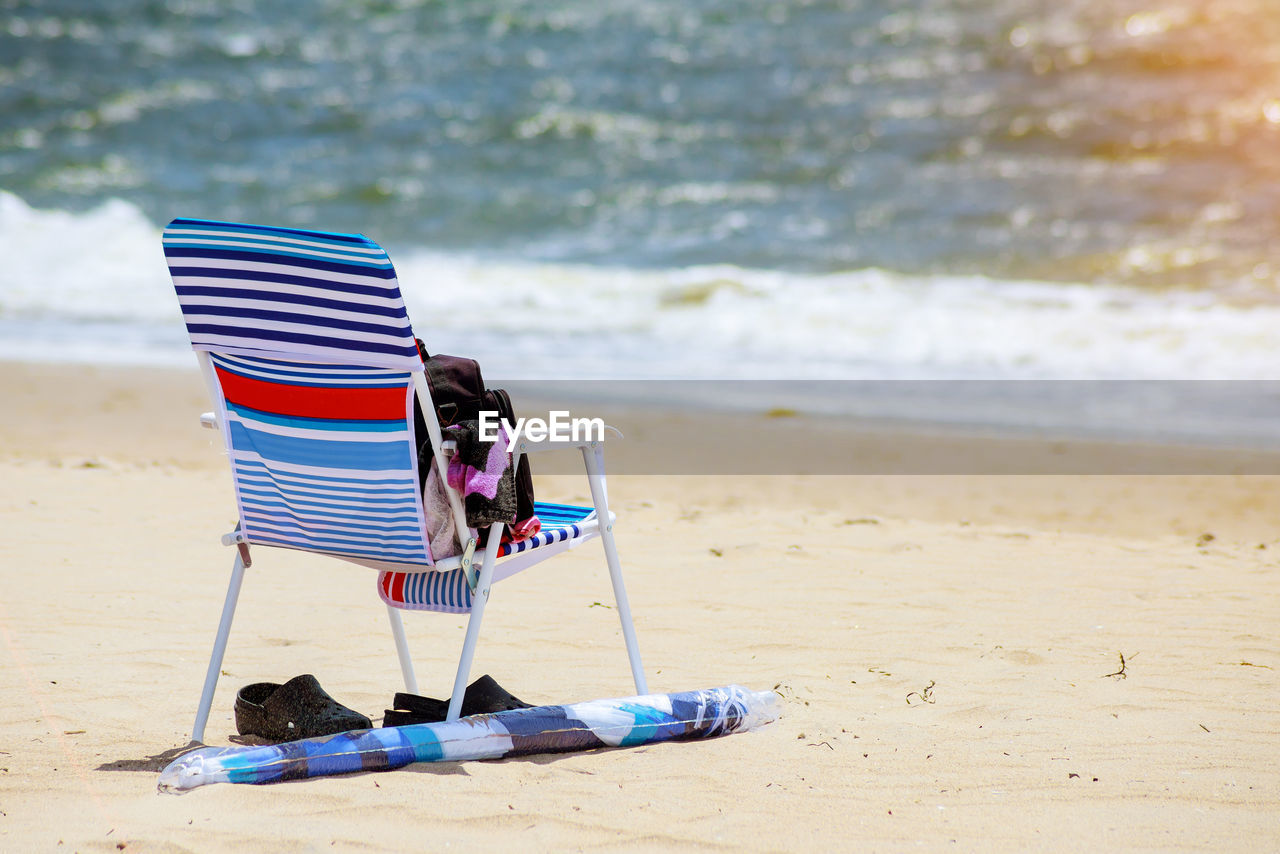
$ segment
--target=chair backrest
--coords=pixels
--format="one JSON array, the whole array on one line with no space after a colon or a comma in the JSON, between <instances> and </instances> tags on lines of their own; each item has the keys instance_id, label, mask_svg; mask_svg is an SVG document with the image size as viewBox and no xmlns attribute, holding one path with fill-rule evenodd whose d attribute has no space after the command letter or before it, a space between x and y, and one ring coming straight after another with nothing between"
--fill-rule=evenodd
<instances>
[{"instance_id":1,"label":"chair backrest","mask_svg":"<svg viewBox=\"0 0 1280 854\"><path fill-rule=\"evenodd\" d=\"M164 249L194 349L200 351L231 462L243 534L249 542L320 552L378 568L421 569L432 564L418 476L418 458L413 423L414 374L423 368L391 263L383 249L364 237L177 218L164 232Z\"/></svg>"},{"instance_id":2,"label":"chair backrest","mask_svg":"<svg viewBox=\"0 0 1280 854\"><path fill-rule=\"evenodd\" d=\"M163 240L165 253L194 349L250 355L260 354L340 364L378 366L420 372L422 366L395 273L386 251L362 235L337 234L177 218L165 230Z\"/></svg>"}]
</instances>

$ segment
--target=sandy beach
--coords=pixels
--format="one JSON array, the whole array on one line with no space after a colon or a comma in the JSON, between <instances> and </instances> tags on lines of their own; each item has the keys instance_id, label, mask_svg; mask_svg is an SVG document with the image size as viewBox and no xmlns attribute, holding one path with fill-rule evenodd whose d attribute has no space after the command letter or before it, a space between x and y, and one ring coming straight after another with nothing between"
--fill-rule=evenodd
<instances>
[{"instance_id":1,"label":"sandy beach","mask_svg":"<svg viewBox=\"0 0 1280 854\"><path fill-rule=\"evenodd\" d=\"M186 745L232 557L217 541L236 521L226 464L196 416L208 406L196 372L6 364L0 382L6 411L0 426L0 851L627 850L1271 850L1280 838L1280 716L1276 701L1280 612L1280 478L1242 476L622 476L610 479L620 547L651 689L664 692L739 683L783 696L783 718L752 733L704 742L494 762L437 765L269 786L214 785L180 797L156 793L157 771ZM206 739L213 746L233 743L232 699L239 686L312 672L338 700L377 719L402 684L372 571L292 552L258 549L244 587ZM530 702L558 703L632 693L601 552L592 545L496 586L474 667ZM410 614L406 621L423 693L446 697L464 626L456 616ZM583 501L586 481L560 476L538 478L540 499ZM866 430L847 435L850 450L871 453L884 438ZM632 436L660 427L660 413L630 413Z\"/></svg>"}]
</instances>

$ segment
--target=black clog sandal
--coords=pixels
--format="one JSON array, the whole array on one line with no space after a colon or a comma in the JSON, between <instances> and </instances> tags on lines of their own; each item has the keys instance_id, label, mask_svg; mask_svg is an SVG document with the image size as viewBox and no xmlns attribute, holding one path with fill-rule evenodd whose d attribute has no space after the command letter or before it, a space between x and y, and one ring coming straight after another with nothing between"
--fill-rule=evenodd
<instances>
[{"instance_id":1,"label":"black clog sandal","mask_svg":"<svg viewBox=\"0 0 1280 854\"><path fill-rule=\"evenodd\" d=\"M307 674L295 677L282 685L274 683L255 683L244 687L237 694L234 707L237 729L240 734L255 736L278 742L329 735L354 730L371 728L372 724L369 718L338 703L323 690L314 676Z\"/></svg>"},{"instance_id":2,"label":"black clog sandal","mask_svg":"<svg viewBox=\"0 0 1280 854\"><path fill-rule=\"evenodd\" d=\"M449 701L405 693L395 693L393 700L394 709L385 711L382 725L386 727L445 721ZM502 688L491 676L485 675L473 682L465 691L460 713L463 717L477 714L498 712L531 707Z\"/></svg>"}]
</instances>

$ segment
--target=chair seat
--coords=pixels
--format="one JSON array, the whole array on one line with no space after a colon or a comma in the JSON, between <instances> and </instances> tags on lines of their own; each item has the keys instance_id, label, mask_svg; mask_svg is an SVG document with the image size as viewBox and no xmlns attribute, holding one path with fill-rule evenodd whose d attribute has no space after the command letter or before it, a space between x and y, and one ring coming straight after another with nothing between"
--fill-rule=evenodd
<instances>
[{"instance_id":1,"label":"chair seat","mask_svg":"<svg viewBox=\"0 0 1280 854\"><path fill-rule=\"evenodd\" d=\"M386 604L407 610L426 610L449 613L467 613L471 610L472 594L458 556L439 561L431 570L416 572L385 570L380 572L377 583L379 595ZM504 565L514 563L502 559L523 554L558 543L563 543L570 548L598 534L598 519L594 508L535 501L534 511L543 525L539 533L523 541L502 543L498 555L494 582L519 570L513 567L504 573ZM473 558L476 564L483 562L484 550L478 550Z\"/></svg>"},{"instance_id":2,"label":"chair seat","mask_svg":"<svg viewBox=\"0 0 1280 854\"><path fill-rule=\"evenodd\" d=\"M502 543L498 555L500 559L509 555L523 553L553 543L587 536L596 529L596 512L594 508L535 501L534 512L541 522L541 528L538 534L525 540L513 543L507 542Z\"/></svg>"}]
</instances>

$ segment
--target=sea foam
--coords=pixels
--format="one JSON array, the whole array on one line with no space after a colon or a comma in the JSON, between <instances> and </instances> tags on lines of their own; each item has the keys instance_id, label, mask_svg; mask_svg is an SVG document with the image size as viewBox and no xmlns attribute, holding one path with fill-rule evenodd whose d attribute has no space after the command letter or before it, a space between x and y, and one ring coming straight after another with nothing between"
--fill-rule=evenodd
<instances>
[{"instance_id":1,"label":"sea foam","mask_svg":"<svg viewBox=\"0 0 1280 854\"><path fill-rule=\"evenodd\" d=\"M977 276L911 276L873 268L826 275L750 269L727 265L653 269L525 262L517 258L458 254L427 247L389 245L415 329L433 351L464 353L482 360L489 376L515 379L554 378L911 379L1272 379L1279 373L1274 354L1280 351L1280 306L1232 306L1208 291L1148 292L1104 285L1006 281ZM160 244L161 227L131 203L116 199L84 212L34 209L16 195L0 194L0 358L182 364L191 360Z\"/></svg>"}]
</instances>

